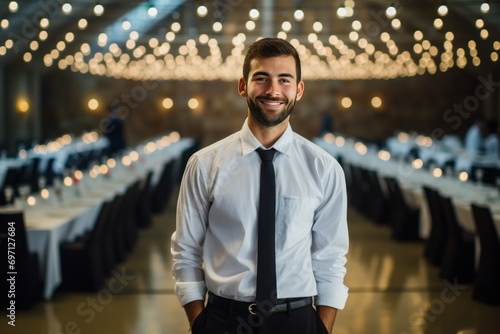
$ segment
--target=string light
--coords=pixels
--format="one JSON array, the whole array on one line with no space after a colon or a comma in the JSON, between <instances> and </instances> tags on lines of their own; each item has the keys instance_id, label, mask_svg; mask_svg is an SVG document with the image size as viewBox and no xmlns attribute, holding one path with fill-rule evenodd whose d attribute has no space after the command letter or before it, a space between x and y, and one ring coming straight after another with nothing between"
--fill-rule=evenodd
<instances>
[{"instance_id":1,"label":"string light","mask_svg":"<svg viewBox=\"0 0 500 334\"><path fill-rule=\"evenodd\" d=\"M156 7L152 5L148 8L148 9L147 13L149 18L153 19L157 17L158 13L158 11Z\"/></svg>"},{"instance_id":2,"label":"string light","mask_svg":"<svg viewBox=\"0 0 500 334\"><path fill-rule=\"evenodd\" d=\"M490 6L488 2L483 2L480 7L480 11L483 13L488 13L490 9Z\"/></svg>"},{"instance_id":3,"label":"string light","mask_svg":"<svg viewBox=\"0 0 500 334\"><path fill-rule=\"evenodd\" d=\"M200 5L197 9L197 15L200 17L205 17L207 15L208 11L207 7L203 5Z\"/></svg>"},{"instance_id":4,"label":"string light","mask_svg":"<svg viewBox=\"0 0 500 334\"><path fill-rule=\"evenodd\" d=\"M218 35L224 28L223 21L217 20L212 23L212 33L200 35L196 42L189 37L191 27L182 33L179 22L180 12L173 12L171 17L174 21L161 38L151 36L152 32L142 34L145 30L141 26L146 11L141 6L141 21L130 15L118 25L118 31L126 36L126 40L118 41L113 31L99 32L95 41L82 44L74 54L63 54L68 49L66 44L75 41L75 33L67 31L63 40L57 41L46 49L47 55L41 55L46 66L55 65L59 68L84 73L137 80L172 79L197 80L233 80L238 75L245 53L246 39L253 40L260 37L250 32L258 31L260 14L259 9L253 8L248 12L250 18L243 22L246 31L233 36L224 36L224 41L232 41L232 45L227 49ZM392 39L388 31L379 34L382 45L362 37L368 32L369 24L359 19L348 23L352 29L339 37L333 35L325 36L328 32L321 19L314 21L306 38L306 44L296 39L291 40L303 59L304 77L309 80L336 79L342 80L357 79L385 79L414 76L428 73L433 74L436 70L445 71L453 67L479 66L487 60L498 61L499 41L487 42L491 49L480 59L475 45L466 52L462 49L454 50L460 44L453 41L452 33L440 34L430 35L426 41L420 29L413 33L414 42L406 51ZM287 39L295 23L305 19L304 10L293 8L293 21L287 19L281 23L281 31L277 31L275 36ZM29 49L22 55L26 62L31 61L41 42L47 40L48 32L42 29L37 36L39 40L29 41ZM398 10L392 1L384 12L394 30L400 29L407 22L397 17ZM346 18L354 15L354 0L344 0L337 10L337 17ZM443 1L438 9L438 17L430 22L438 30L444 27L442 16L447 16L448 8ZM492 38L493 32L486 30L482 18L475 21L479 34L475 40ZM193 8L198 17L207 17L208 7L202 4ZM0 56L12 51L14 43L8 40L0 48ZM151 5L151 1L146 14L152 18L157 18L160 7ZM96 16L104 15L104 7L97 2L93 9ZM78 28L82 30L88 27L87 19L83 18L78 21ZM61 1L63 14L72 9L68 1ZM46 18L40 21L40 28L47 30L50 22ZM6 30L9 26L9 19L2 19L1 27ZM481 7L483 13L484 4L489 5L486 0ZM128 33L132 27L134 21L134 31Z\"/></svg>"},{"instance_id":5,"label":"string light","mask_svg":"<svg viewBox=\"0 0 500 334\"><path fill-rule=\"evenodd\" d=\"M72 11L72 5L69 3L67 2L62 5L62 9L63 13L67 15L71 13Z\"/></svg>"},{"instance_id":6,"label":"string light","mask_svg":"<svg viewBox=\"0 0 500 334\"><path fill-rule=\"evenodd\" d=\"M18 3L15 1L11 1L8 6L10 12L12 13L16 13L18 11L19 7Z\"/></svg>"},{"instance_id":7,"label":"string light","mask_svg":"<svg viewBox=\"0 0 500 334\"><path fill-rule=\"evenodd\" d=\"M104 7L99 3L97 3L94 7L93 11L94 15L99 16L103 15L104 11Z\"/></svg>"},{"instance_id":8,"label":"string light","mask_svg":"<svg viewBox=\"0 0 500 334\"><path fill-rule=\"evenodd\" d=\"M300 22L301 21L304 19L304 15L305 16L303 11L299 9L295 10L294 14L294 18L295 20Z\"/></svg>"},{"instance_id":9,"label":"string light","mask_svg":"<svg viewBox=\"0 0 500 334\"><path fill-rule=\"evenodd\" d=\"M258 19L260 15L259 11L256 9L251 9L249 13L249 17L254 20Z\"/></svg>"},{"instance_id":10,"label":"string light","mask_svg":"<svg viewBox=\"0 0 500 334\"><path fill-rule=\"evenodd\" d=\"M122 29L126 31L130 29L131 28L131 24L130 21L126 20L124 21L123 21L121 25Z\"/></svg>"},{"instance_id":11,"label":"string light","mask_svg":"<svg viewBox=\"0 0 500 334\"><path fill-rule=\"evenodd\" d=\"M396 8L395 7L391 5L386 9L385 14L387 18L392 19L396 16L397 12Z\"/></svg>"},{"instance_id":12,"label":"string light","mask_svg":"<svg viewBox=\"0 0 500 334\"><path fill-rule=\"evenodd\" d=\"M448 14L448 8L445 4L441 4L443 5L439 6L437 12L439 15L444 17L445 16Z\"/></svg>"}]
</instances>

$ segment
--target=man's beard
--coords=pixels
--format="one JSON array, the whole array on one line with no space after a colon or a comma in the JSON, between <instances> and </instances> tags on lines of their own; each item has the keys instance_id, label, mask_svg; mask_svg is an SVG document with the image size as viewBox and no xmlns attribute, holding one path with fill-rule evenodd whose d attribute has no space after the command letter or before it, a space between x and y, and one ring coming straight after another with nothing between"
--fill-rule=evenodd
<instances>
[{"instance_id":1,"label":"man's beard","mask_svg":"<svg viewBox=\"0 0 500 334\"><path fill-rule=\"evenodd\" d=\"M266 112L253 100L249 97L247 97L247 104L252 115L256 121L265 126L270 127L277 125L283 122L291 113L295 105L295 99L291 103L286 99L284 100L268 98L262 98L267 101L286 102L283 104L284 108L280 111L276 111L277 113L270 112Z\"/></svg>"}]
</instances>

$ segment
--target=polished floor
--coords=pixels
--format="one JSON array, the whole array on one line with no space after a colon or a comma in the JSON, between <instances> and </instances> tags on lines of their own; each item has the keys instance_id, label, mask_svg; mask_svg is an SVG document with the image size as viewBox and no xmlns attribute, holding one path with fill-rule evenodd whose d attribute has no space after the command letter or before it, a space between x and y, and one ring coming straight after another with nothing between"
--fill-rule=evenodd
<instances>
[{"instance_id":1,"label":"polished floor","mask_svg":"<svg viewBox=\"0 0 500 334\"><path fill-rule=\"evenodd\" d=\"M471 296L473 286L450 284L439 280L437 269L427 264L422 255L424 245L418 242L398 243L391 240L387 226L376 225L354 211L349 210L349 221L351 244L348 256L346 283L350 289L350 295L345 309L339 312L334 329L335 334L415 334L419 333L500 334L500 307L493 307L472 301ZM134 251L114 272L115 280L97 293L87 294L58 291L50 302L40 302L29 311L17 311L15 328L7 325L7 318L3 316L0 325L0 333L53 334L98 334L102 333L125 334L174 334L189 333L186 318L173 292L173 281L170 268L170 237L174 229L175 193L164 214L155 217L153 226L140 232L140 239Z\"/></svg>"}]
</instances>

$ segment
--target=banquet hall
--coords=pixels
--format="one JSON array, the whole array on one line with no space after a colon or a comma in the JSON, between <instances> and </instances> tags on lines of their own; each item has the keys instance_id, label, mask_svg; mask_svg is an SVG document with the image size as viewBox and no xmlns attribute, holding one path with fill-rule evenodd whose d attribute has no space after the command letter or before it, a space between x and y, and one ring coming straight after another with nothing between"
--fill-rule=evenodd
<instances>
[{"instance_id":1,"label":"banquet hall","mask_svg":"<svg viewBox=\"0 0 500 334\"><path fill-rule=\"evenodd\" d=\"M500 127L500 0L248 0L99 0L0 1L0 227L2 310L0 333L69 333L187 333L191 328L175 293L170 239L176 228L177 201L185 167L193 153L240 130L247 116L247 101L237 93L245 55L251 43L267 36L288 40L300 55L305 91L289 118L292 129L337 159L345 175L348 203L349 246L344 283L350 290L345 309L339 310L332 333L409 334L491 334L500 332Z\"/></svg>"}]
</instances>

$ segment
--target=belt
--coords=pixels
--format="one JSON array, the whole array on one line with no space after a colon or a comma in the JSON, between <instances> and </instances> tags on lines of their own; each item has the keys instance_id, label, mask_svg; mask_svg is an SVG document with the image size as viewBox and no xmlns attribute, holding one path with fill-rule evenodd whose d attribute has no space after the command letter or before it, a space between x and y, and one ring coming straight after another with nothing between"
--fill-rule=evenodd
<instances>
[{"instance_id":1,"label":"belt","mask_svg":"<svg viewBox=\"0 0 500 334\"><path fill-rule=\"evenodd\" d=\"M212 293L209 293L208 300L208 304L216 306L221 307L240 312L248 312L251 314L256 315L259 311L262 313L275 313L287 311L307 306L312 304L312 297L300 298L294 298L287 301L283 303L277 304L273 306L268 310L264 307L260 307L256 302L243 302L225 298L217 296Z\"/></svg>"}]
</instances>

